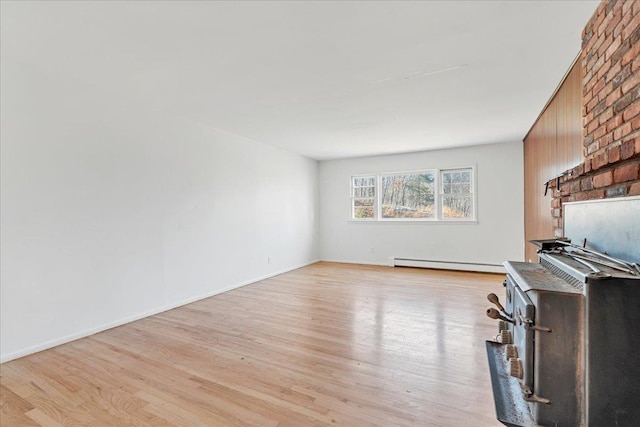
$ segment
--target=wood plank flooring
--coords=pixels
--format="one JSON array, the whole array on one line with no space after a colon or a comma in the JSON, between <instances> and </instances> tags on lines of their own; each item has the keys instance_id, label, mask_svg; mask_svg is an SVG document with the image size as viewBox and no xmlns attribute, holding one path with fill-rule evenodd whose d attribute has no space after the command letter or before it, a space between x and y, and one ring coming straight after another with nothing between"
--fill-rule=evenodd
<instances>
[{"instance_id":1,"label":"wood plank flooring","mask_svg":"<svg viewBox=\"0 0 640 427\"><path fill-rule=\"evenodd\" d=\"M325 263L319 263L26 357L0 365L1 426L248 426L271 427L333 426L500 426L495 419L484 341L497 333L497 324L484 315L489 291L502 295L502 275Z\"/></svg>"}]
</instances>

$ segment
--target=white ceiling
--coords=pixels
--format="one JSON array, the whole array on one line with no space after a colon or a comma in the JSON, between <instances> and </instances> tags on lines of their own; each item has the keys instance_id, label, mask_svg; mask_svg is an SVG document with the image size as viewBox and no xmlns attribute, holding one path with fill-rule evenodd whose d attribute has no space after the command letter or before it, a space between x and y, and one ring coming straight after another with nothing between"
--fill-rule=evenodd
<instances>
[{"instance_id":1,"label":"white ceiling","mask_svg":"<svg viewBox=\"0 0 640 427\"><path fill-rule=\"evenodd\" d=\"M2 60L11 60L71 79L150 110L167 113L321 160L326 159L435 149L440 148L522 140L580 49L582 29L596 8L598 1L482 1L226 2L187 1L87 2L2 2Z\"/></svg>"}]
</instances>

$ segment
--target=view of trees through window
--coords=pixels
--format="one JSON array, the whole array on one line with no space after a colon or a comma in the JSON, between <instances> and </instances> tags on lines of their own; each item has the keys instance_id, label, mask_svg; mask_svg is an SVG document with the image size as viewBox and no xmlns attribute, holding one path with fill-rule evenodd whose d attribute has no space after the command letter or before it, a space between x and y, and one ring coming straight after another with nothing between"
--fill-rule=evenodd
<instances>
[{"instance_id":1,"label":"view of trees through window","mask_svg":"<svg viewBox=\"0 0 640 427\"><path fill-rule=\"evenodd\" d=\"M436 213L435 207L434 186L434 175L431 171L422 173L390 175L385 175L381 176L381 194L380 192L382 210L381 214L383 218L434 218Z\"/></svg>"},{"instance_id":2,"label":"view of trees through window","mask_svg":"<svg viewBox=\"0 0 640 427\"><path fill-rule=\"evenodd\" d=\"M352 217L358 219L375 218L375 200L376 176L371 176L369 177L357 177L353 178L352 189Z\"/></svg>"},{"instance_id":3,"label":"view of trees through window","mask_svg":"<svg viewBox=\"0 0 640 427\"><path fill-rule=\"evenodd\" d=\"M441 173L442 181L442 216L447 219L458 218L469 219L473 217L473 203L471 191L471 170L457 170L455 171L444 171Z\"/></svg>"},{"instance_id":4,"label":"view of trees through window","mask_svg":"<svg viewBox=\"0 0 640 427\"><path fill-rule=\"evenodd\" d=\"M351 208L351 219L386 220L402 219L409 220L474 220L475 216L474 180L472 168L439 170L437 169L411 172L352 177Z\"/></svg>"}]
</instances>

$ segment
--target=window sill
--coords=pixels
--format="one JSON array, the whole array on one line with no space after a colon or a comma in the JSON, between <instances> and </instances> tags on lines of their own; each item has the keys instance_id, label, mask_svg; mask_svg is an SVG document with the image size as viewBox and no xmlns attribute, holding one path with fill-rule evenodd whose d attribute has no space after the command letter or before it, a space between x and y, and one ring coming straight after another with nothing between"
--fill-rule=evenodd
<instances>
[{"instance_id":1,"label":"window sill","mask_svg":"<svg viewBox=\"0 0 640 427\"><path fill-rule=\"evenodd\" d=\"M351 219L346 221L349 223L358 224L379 224L392 225L396 224L411 225L422 225L431 224L435 225L439 224L448 225L454 224L461 225L477 225L479 220L467 220L463 221L459 220L355 220Z\"/></svg>"}]
</instances>

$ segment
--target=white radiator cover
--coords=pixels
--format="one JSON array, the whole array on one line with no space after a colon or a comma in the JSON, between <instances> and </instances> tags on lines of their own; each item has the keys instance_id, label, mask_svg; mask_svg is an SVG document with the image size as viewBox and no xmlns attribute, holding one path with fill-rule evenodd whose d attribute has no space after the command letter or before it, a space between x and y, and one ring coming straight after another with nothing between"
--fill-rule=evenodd
<instances>
[{"instance_id":1,"label":"white radiator cover","mask_svg":"<svg viewBox=\"0 0 640 427\"><path fill-rule=\"evenodd\" d=\"M502 265L498 264L475 263L437 260L414 259L394 257L392 259L392 266L396 267L410 267L427 268L451 270L455 270L481 272L502 273L506 273L506 271Z\"/></svg>"}]
</instances>

